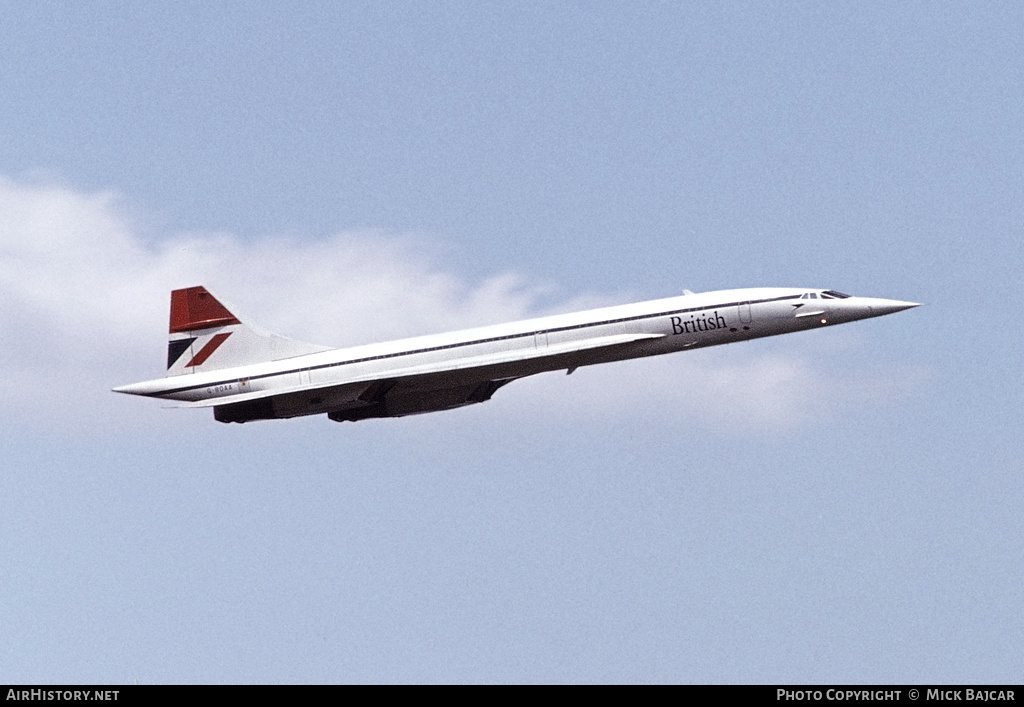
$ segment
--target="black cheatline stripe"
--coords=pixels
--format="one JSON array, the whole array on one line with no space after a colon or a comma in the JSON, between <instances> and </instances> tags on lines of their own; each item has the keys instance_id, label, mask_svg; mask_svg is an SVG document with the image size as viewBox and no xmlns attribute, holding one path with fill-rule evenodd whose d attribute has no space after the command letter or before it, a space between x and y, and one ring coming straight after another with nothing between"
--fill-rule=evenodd
<instances>
[{"instance_id":1,"label":"black cheatline stripe","mask_svg":"<svg viewBox=\"0 0 1024 707\"><path fill-rule=\"evenodd\" d=\"M521 333L425 348L379 355L287 370L278 372L246 377L247 380L256 380L291 374L303 371L310 371L371 361L419 354L532 336L541 333L549 333L581 329L631 321L635 321L679 314L712 310L747 304L756 304L793 299L799 299L801 295L788 295L769 299L740 301L709 306L697 307L620 318ZM236 381L237 377L220 381L190 386L165 391L160 395L167 395L220 385Z\"/></svg>"}]
</instances>

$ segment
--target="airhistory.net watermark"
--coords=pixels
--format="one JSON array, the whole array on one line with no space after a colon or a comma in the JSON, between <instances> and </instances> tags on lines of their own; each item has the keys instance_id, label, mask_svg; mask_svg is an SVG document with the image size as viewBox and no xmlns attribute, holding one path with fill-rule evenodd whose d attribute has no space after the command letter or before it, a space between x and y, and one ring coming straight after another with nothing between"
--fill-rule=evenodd
<instances>
[{"instance_id":1,"label":"airhistory.net watermark","mask_svg":"<svg viewBox=\"0 0 1024 707\"><path fill-rule=\"evenodd\" d=\"M22 701L117 701L119 690L61 690L27 689L16 690L12 688L7 690L5 700Z\"/></svg>"}]
</instances>

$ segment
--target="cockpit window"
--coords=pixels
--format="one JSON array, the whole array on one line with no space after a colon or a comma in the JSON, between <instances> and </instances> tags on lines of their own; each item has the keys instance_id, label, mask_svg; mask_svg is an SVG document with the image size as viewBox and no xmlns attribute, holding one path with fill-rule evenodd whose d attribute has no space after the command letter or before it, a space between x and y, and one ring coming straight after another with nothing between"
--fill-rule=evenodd
<instances>
[{"instance_id":1,"label":"cockpit window","mask_svg":"<svg viewBox=\"0 0 1024 707\"><path fill-rule=\"evenodd\" d=\"M834 298L839 299L843 299L848 298L851 296L837 291L830 290L822 292L822 298L830 299Z\"/></svg>"}]
</instances>

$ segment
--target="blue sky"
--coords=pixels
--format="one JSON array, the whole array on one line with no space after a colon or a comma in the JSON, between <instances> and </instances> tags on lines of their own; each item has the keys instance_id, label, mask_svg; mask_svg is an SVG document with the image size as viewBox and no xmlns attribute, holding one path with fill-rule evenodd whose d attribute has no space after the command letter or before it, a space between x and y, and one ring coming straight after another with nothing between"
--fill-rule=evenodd
<instances>
[{"instance_id":1,"label":"blue sky","mask_svg":"<svg viewBox=\"0 0 1024 707\"><path fill-rule=\"evenodd\" d=\"M11 682L1019 682L1024 638L1024 464L1020 331L1024 165L1022 9L1018 4L524 3L148 4L39 2L5 7L0 32L0 408L0 680ZM913 311L827 330L517 381L484 405L434 415L340 425L318 418L226 427L207 414L110 394L110 387L161 375L170 288L203 284L261 325L299 339L343 345L700 290L753 286L818 287L927 303Z\"/></svg>"}]
</instances>

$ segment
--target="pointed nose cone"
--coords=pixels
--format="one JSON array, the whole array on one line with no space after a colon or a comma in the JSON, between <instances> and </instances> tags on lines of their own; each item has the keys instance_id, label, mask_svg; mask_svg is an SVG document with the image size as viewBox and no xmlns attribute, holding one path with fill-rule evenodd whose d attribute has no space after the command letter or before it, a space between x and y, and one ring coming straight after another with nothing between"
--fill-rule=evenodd
<instances>
[{"instance_id":1,"label":"pointed nose cone","mask_svg":"<svg viewBox=\"0 0 1024 707\"><path fill-rule=\"evenodd\" d=\"M871 302L871 307L874 313L881 315L889 314L920 306L920 303L881 299L876 299Z\"/></svg>"}]
</instances>

